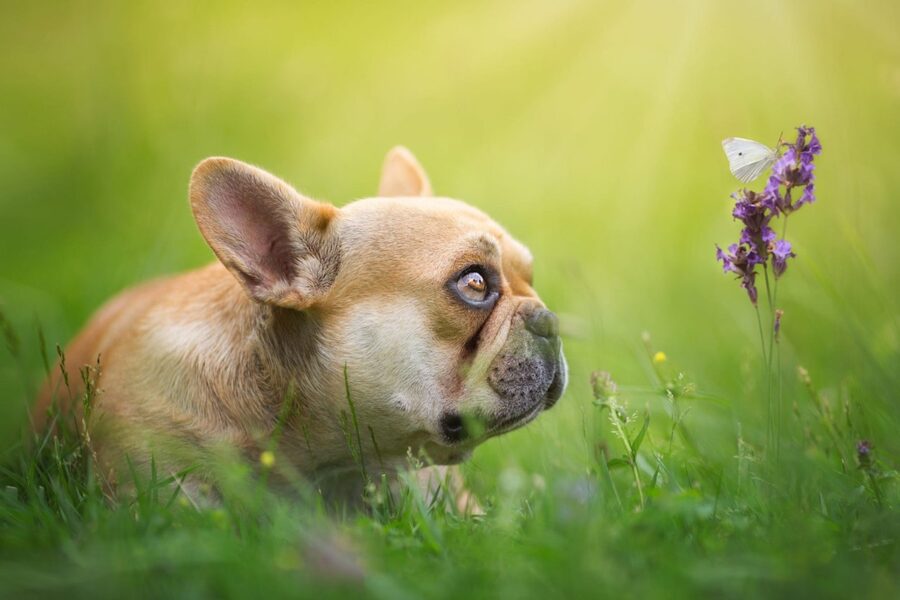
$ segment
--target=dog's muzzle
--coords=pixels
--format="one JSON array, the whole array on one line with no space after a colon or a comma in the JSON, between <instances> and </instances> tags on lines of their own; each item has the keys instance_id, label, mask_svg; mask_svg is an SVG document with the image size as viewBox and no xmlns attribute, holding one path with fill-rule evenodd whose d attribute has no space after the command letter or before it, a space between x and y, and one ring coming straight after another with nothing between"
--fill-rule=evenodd
<instances>
[{"instance_id":1,"label":"dog's muzzle","mask_svg":"<svg viewBox=\"0 0 900 600\"><path fill-rule=\"evenodd\" d=\"M539 405L549 408L559 400L565 386L565 376L562 353L562 345L559 339L559 319L545 307L535 307L523 317L524 329L509 342L495 359L488 374L488 382L502 400L501 412L506 419L519 414L524 414Z\"/></svg>"},{"instance_id":2,"label":"dog's muzzle","mask_svg":"<svg viewBox=\"0 0 900 600\"><path fill-rule=\"evenodd\" d=\"M493 361L488 376L488 383L501 399L497 414L490 425L490 430L500 432L515 428L536 417L542 410L552 407L564 392L567 374L559 336L559 322L555 314L543 307L535 307L523 316L523 327Z\"/></svg>"},{"instance_id":3,"label":"dog's muzzle","mask_svg":"<svg viewBox=\"0 0 900 600\"><path fill-rule=\"evenodd\" d=\"M498 405L491 415L478 415L477 420L481 422L480 430L490 436L506 432L521 427L535 418L543 411L554 406L564 392L567 381L567 366L562 352L558 319L555 314L543 307L535 307L520 317L521 324L492 362L487 379L488 383L500 399ZM448 443L459 443L474 435L463 416L457 413L447 413L440 420L441 435Z\"/></svg>"}]
</instances>

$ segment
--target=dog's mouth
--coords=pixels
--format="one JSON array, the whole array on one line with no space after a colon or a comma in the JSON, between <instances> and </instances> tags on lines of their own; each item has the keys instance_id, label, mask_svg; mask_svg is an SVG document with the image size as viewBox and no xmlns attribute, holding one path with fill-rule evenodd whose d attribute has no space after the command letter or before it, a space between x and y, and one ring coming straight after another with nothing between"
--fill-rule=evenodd
<instances>
[{"instance_id":1,"label":"dog's mouth","mask_svg":"<svg viewBox=\"0 0 900 600\"><path fill-rule=\"evenodd\" d=\"M451 445L456 445L468 442L479 442L514 430L522 427L534 420L549 406L544 402L539 402L526 410L513 415L489 418L485 418L478 415L461 415L457 413L449 413L443 416L440 423L441 436L445 442Z\"/></svg>"},{"instance_id":2,"label":"dog's mouth","mask_svg":"<svg viewBox=\"0 0 900 600\"><path fill-rule=\"evenodd\" d=\"M495 415L447 413L440 419L440 432L444 442L451 445L456 445L468 442L479 442L521 428L534 420L544 411L552 408L563 394L567 381L567 366L561 351L558 358L553 365L553 373L548 382L537 389L531 389L526 396L516 395L509 397L501 396L501 402L506 406L503 411Z\"/></svg>"},{"instance_id":3,"label":"dog's mouth","mask_svg":"<svg viewBox=\"0 0 900 600\"><path fill-rule=\"evenodd\" d=\"M487 431L487 437L493 437L521 428L536 419L545 408L543 404L539 403L526 412L497 420L492 425Z\"/></svg>"}]
</instances>

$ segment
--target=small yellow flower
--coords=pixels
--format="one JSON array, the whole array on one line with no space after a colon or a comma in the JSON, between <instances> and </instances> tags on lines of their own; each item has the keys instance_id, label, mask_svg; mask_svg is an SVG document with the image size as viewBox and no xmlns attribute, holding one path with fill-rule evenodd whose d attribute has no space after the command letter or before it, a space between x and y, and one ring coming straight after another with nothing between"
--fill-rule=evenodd
<instances>
[{"instance_id":1,"label":"small yellow flower","mask_svg":"<svg viewBox=\"0 0 900 600\"><path fill-rule=\"evenodd\" d=\"M652 360L654 364L661 364L663 363L668 359L665 353L661 351L657 351L654 355Z\"/></svg>"},{"instance_id":2,"label":"small yellow flower","mask_svg":"<svg viewBox=\"0 0 900 600\"><path fill-rule=\"evenodd\" d=\"M259 460L263 467L270 468L274 466L275 462L275 456L273 452L266 450L260 454Z\"/></svg>"},{"instance_id":3,"label":"small yellow flower","mask_svg":"<svg viewBox=\"0 0 900 600\"><path fill-rule=\"evenodd\" d=\"M214 524L223 529L227 528L229 519L228 520L228 515L225 510L221 508L213 509L210 514Z\"/></svg>"}]
</instances>

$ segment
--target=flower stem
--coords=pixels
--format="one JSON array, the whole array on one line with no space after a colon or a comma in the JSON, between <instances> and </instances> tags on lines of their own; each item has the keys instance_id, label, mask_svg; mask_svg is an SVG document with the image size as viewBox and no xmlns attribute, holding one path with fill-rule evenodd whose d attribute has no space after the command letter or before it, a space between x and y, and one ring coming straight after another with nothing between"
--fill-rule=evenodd
<instances>
[{"instance_id":1,"label":"flower stem","mask_svg":"<svg viewBox=\"0 0 900 600\"><path fill-rule=\"evenodd\" d=\"M780 458L780 449L783 403L783 385L780 341L774 329L775 311L778 307L774 304L772 305L773 314L773 322L772 339L777 345L776 351L777 375L777 402L775 435L776 443L776 463ZM780 277L775 278L773 293L773 303L777 302L778 290ZM785 240L788 218L789 214L785 214L782 226L781 239Z\"/></svg>"},{"instance_id":2,"label":"flower stem","mask_svg":"<svg viewBox=\"0 0 900 600\"><path fill-rule=\"evenodd\" d=\"M762 363L765 367L764 387L768 390L769 384L769 363L766 346L765 337L763 331L762 319L758 303L755 308L760 339L760 348L762 356ZM769 431L770 421L769 414L771 407L767 405L767 424L766 435L767 443L771 436L771 432Z\"/></svg>"},{"instance_id":3,"label":"flower stem","mask_svg":"<svg viewBox=\"0 0 900 600\"><path fill-rule=\"evenodd\" d=\"M761 316L758 305L755 305L755 308L757 319L761 345L761 349L763 361L763 364L767 364L767 357L766 348L763 330Z\"/></svg>"},{"instance_id":4,"label":"flower stem","mask_svg":"<svg viewBox=\"0 0 900 600\"><path fill-rule=\"evenodd\" d=\"M617 403L611 403L611 416L610 420L616 430L618 436L622 442L628 455L628 462L631 468L639 496L640 510L645 509L645 500L640 477L636 464L636 454L633 450L627 434L624 429L619 414L620 408Z\"/></svg>"},{"instance_id":5,"label":"flower stem","mask_svg":"<svg viewBox=\"0 0 900 600\"><path fill-rule=\"evenodd\" d=\"M769 330L769 342L765 375L766 383L767 411L767 452L771 457L774 453L775 439L774 425L775 417L773 408L772 387L772 361L774 349L774 322L775 318L774 309L774 300L768 271L767 264L763 262L763 270L765 277L766 292L771 319Z\"/></svg>"},{"instance_id":6,"label":"flower stem","mask_svg":"<svg viewBox=\"0 0 900 600\"><path fill-rule=\"evenodd\" d=\"M878 484L877 478L873 471L871 466L867 468L866 467L865 471L867 478L868 478L874 494L878 505L880 508L883 507L882 493Z\"/></svg>"},{"instance_id":7,"label":"flower stem","mask_svg":"<svg viewBox=\"0 0 900 600\"><path fill-rule=\"evenodd\" d=\"M780 448L781 436L783 401L783 381L782 372L781 349L780 343L776 343L777 386L776 417L776 429L775 433L776 443L776 463L780 461Z\"/></svg>"}]
</instances>

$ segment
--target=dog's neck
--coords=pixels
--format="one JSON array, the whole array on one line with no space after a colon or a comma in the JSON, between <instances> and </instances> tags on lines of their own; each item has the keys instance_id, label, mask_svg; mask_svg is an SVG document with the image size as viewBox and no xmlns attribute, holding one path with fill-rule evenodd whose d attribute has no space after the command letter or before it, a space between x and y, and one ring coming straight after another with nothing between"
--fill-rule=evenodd
<instances>
[{"instance_id":1,"label":"dog's neck","mask_svg":"<svg viewBox=\"0 0 900 600\"><path fill-rule=\"evenodd\" d=\"M188 380L197 381L192 390L207 397L196 405L219 405L219 414L229 415L232 422L241 424L242 433L238 439L230 435L244 453L251 454L265 448L272 433L280 430L280 451L288 455L283 457L302 471L314 471L323 465L352 460L341 426L339 414L334 414L333 403L326 401L329 387L341 374L323 364L319 353L320 319L313 311L303 312L256 303L247 297L243 289L230 276L200 293L210 296L210 302L194 305L215 307L186 318L200 321L207 335L197 336L189 351L195 360L182 360L178 362L198 371L186 374ZM235 431L226 422L225 429ZM222 269L215 264L210 270Z\"/></svg>"}]
</instances>

